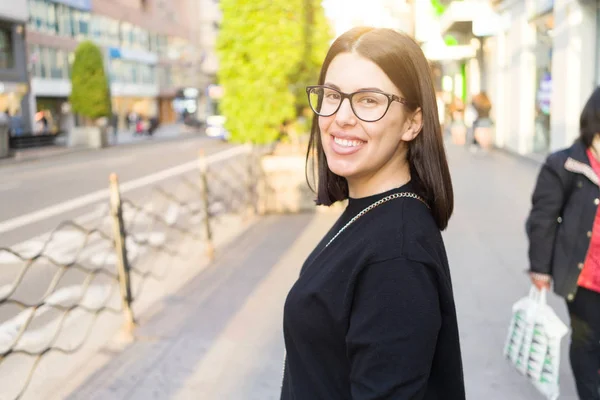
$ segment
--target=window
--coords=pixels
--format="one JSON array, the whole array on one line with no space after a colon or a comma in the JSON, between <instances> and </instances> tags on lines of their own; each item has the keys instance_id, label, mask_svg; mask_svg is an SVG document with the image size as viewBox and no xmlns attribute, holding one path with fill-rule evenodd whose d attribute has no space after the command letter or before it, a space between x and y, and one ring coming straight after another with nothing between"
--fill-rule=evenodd
<instances>
[{"instance_id":1,"label":"window","mask_svg":"<svg viewBox=\"0 0 600 400\"><path fill-rule=\"evenodd\" d=\"M56 12L56 5L52 4L46 4L46 27L45 32L50 34L54 34L58 33L57 19Z\"/></svg>"},{"instance_id":2,"label":"window","mask_svg":"<svg viewBox=\"0 0 600 400\"><path fill-rule=\"evenodd\" d=\"M69 52L67 55L67 70L69 79L71 79L71 77L72 69L75 57L75 56L74 52Z\"/></svg>"},{"instance_id":3,"label":"window","mask_svg":"<svg viewBox=\"0 0 600 400\"><path fill-rule=\"evenodd\" d=\"M167 51L168 47L168 39L166 35L158 35L157 38L157 53L162 57L166 56Z\"/></svg>"},{"instance_id":4,"label":"window","mask_svg":"<svg viewBox=\"0 0 600 400\"><path fill-rule=\"evenodd\" d=\"M170 66L159 66L157 71L158 75L158 81L160 86L163 87L172 87L171 68Z\"/></svg>"},{"instance_id":5,"label":"window","mask_svg":"<svg viewBox=\"0 0 600 400\"><path fill-rule=\"evenodd\" d=\"M30 48L30 58L33 62L32 73L34 77L50 79L69 79L74 58L74 53L68 53L63 50L44 46L32 45Z\"/></svg>"},{"instance_id":6,"label":"window","mask_svg":"<svg viewBox=\"0 0 600 400\"><path fill-rule=\"evenodd\" d=\"M138 38L139 48L143 50L148 51L150 50L150 40L148 31L147 31L143 29L139 29L138 32Z\"/></svg>"},{"instance_id":7,"label":"window","mask_svg":"<svg viewBox=\"0 0 600 400\"><path fill-rule=\"evenodd\" d=\"M90 15L89 13L76 10L73 13L73 17L75 28L75 37L80 40L84 39L89 35Z\"/></svg>"},{"instance_id":8,"label":"window","mask_svg":"<svg viewBox=\"0 0 600 400\"><path fill-rule=\"evenodd\" d=\"M63 4L59 4L46 0L29 0L30 17L29 26L30 30L51 34L56 34L69 37L74 37L80 40L87 38L90 33L90 13L86 11L81 11Z\"/></svg>"},{"instance_id":9,"label":"window","mask_svg":"<svg viewBox=\"0 0 600 400\"><path fill-rule=\"evenodd\" d=\"M45 78L49 77L49 72L47 66L48 66L47 53L47 48L43 47L40 46L39 51L39 59L38 61L39 65L39 69L40 73L38 77Z\"/></svg>"},{"instance_id":10,"label":"window","mask_svg":"<svg viewBox=\"0 0 600 400\"><path fill-rule=\"evenodd\" d=\"M64 5L57 5L56 12L58 24L58 34L64 36L70 37L74 36L74 32L72 20L72 9Z\"/></svg>"},{"instance_id":11,"label":"window","mask_svg":"<svg viewBox=\"0 0 600 400\"><path fill-rule=\"evenodd\" d=\"M14 66L13 48L12 41L12 32L10 27L0 27L0 69L12 69Z\"/></svg>"},{"instance_id":12,"label":"window","mask_svg":"<svg viewBox=\"0 0 600 400\"><path fill-rule=\"evenodd\" d=\"M32 30L39 31L45 31L45 22L46 20L45 15L47 12L47 4L42 0L30 0L29 4L30 6L30 20L29 25Z\"/></svg>"},{"instance_id":13,"label":"window","mask_svg":"<svg viewBox=\"0 0 600 400\"><path fill-rule=\"evenodd\" d=\"M130 47L130 32L132 28L132 27L129 23L123 22L120 25L120 46L123 47Z\"/></svg>"},{"instance_id":14,"label":"window","mask_svg":"<svg viewBox=\"0 0 600 400\"><path fill-rule=\"evenodd\" d=\"M119 23L117 20L113 20L111 19L109 26L110 26L109 31L110 42L109 42L111 46L118 47L120 43L119 32Z\"/></svg>"},{"instance_id":15,"label":"window","mask_svg":"<svg viewBox=\"0 0 600 400\"><path fill-rule=\"evenodd\" d=\"M110 63L110 77L112 82L134 84L152 84L156 83L156 71L155 67L146 64L130 61L119 59L112 59Z\"/></svg>"}]
</instances>

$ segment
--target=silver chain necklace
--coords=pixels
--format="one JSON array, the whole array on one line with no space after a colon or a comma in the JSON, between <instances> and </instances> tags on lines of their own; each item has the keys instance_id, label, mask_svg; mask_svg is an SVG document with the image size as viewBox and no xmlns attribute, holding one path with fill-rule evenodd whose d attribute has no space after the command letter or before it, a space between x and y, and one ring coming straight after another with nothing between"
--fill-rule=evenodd
<instances>
[{"instance_id":1,"label":"silver chain necklace","mask_svg":"<svg viewBox=\"0 0 600 400\"><path fill-rule=\"evenodd\" d=\"M428 209L429 206L422 198L414 193L410 192L400 192L385 197L377 201L365 208L361 211L340 229L332 239L326 244L325 249L344 231L353 223L360 218L373 209L377 207L382 204L394 199L401 198L412 198L422 202Z\"/></svg>"}]
</instances>

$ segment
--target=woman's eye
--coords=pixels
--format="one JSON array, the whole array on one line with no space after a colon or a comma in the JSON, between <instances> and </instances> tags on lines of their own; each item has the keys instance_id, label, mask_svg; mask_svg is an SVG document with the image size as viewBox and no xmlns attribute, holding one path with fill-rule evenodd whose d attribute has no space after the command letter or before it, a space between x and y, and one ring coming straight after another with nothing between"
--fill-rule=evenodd
<instances>
[{"instance_id":1,"label":"woman's eye","mask_svg":"<svg viewBox=\"0 0 600 400\"><path fill-rule=\"evenodd\" d=\"M360 99L360 103L361 103L365 105L375 105L379 104L379 101L377 99L370 97L364 97Z\"/></svg>"}]
</instances>

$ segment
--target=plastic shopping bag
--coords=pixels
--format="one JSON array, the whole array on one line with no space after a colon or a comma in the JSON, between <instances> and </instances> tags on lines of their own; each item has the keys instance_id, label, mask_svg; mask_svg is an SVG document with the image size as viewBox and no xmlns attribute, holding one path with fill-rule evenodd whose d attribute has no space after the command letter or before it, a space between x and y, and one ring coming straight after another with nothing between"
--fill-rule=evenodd
<instances>
[{"instance_id":1,"label":"plastic shopping bag","mask_svg":"<svg viewBox=\"0 0 600 400\"><path fill-rule=\"evenodd\" d=\"M549 400L556 400L559 395L559 387L560 343L563 336L568 332L568 328L546 303L546 289L537 290L533 285L528 296L517 301L512 308L513 313L504 350L504 355L515 367L521 374L525 375L540 392Z\"/></svg>"}]
</instances>

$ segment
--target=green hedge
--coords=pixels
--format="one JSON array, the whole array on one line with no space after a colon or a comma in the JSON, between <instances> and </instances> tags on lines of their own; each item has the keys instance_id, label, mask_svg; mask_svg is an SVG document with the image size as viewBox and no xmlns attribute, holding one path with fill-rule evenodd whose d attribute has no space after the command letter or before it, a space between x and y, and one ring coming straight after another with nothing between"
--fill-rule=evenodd
<instances>
[{"instance_id":1,"label":"green hedge","mask_svg":"<svg viewBox=\"0 0 600 400\"><path fill-rule=\"evenodd\" d=\"M105 73L103 56L100 48L90 41L86 41L79 44L75 52L75 57L72 69L72 78L71 76L72 88L70 100L73 111L84 117L93 120L103 117L107 117L111 115L111 99L109 82Z\"/></svg>"}]
</instances>

